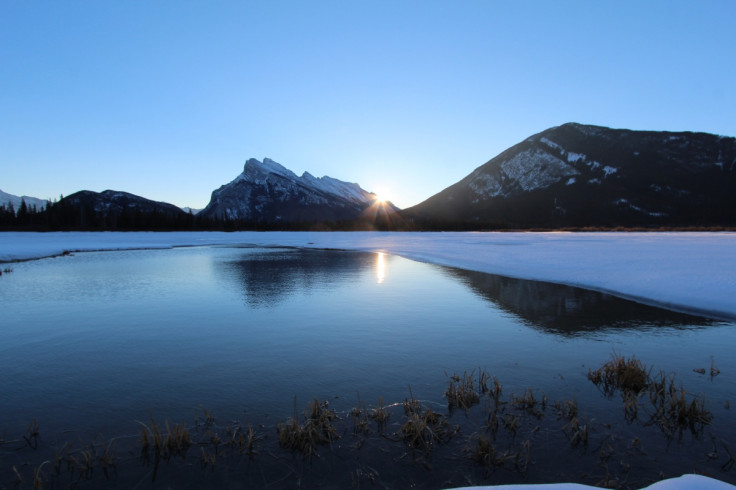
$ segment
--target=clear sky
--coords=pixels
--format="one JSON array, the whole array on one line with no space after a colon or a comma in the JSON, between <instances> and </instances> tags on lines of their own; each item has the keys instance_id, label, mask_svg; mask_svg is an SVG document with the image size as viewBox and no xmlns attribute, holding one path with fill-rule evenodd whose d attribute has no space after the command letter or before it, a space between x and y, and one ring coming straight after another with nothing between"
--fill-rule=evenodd
<instances>
[{"instance_id":1,"label":"clear sky","mask_svg":"<svg viewBox=\"0 0 736 490\"><path fill-rule=\"evenodd\" d=\"M247 158L272 158L301 176L303 171L358 183L367 190L382 193L401 208L416 204L459 180L503 150L544 129L571 121L620 128L656 130L691 130L736 136L736 0L650 1L374 1L60 1L0 0L0 190L50 199L82 190L120 190L182 206L205 207L213 190L238 176Z\"/></svg>"}]
</instances>

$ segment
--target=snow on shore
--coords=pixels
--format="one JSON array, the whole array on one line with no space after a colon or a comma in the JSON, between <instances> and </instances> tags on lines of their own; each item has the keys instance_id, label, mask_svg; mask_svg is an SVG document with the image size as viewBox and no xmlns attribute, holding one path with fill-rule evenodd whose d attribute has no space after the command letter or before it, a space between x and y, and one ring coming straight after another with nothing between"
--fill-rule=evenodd
<instances>
[{"instance_id":1,"label":"snow on shore","mask_svg":"<svg viewBox=\"0 0 736 490\"><path fill-rule=\"evenodd\" d=\"M736 233L461 233L319 232L184 232L96 233L74 232L42 233L0 232L0 261L14 261L58 255L65 251L108 250L226 244L249 244L263 246L287 246L382 251L421 261L527 279L535 279L589 288L675 309L704 313L730 320L736 320Z\"/></svg>"},{"instance_id":2,"label":"snow on shore","mask_svg":"<svg viewBox=\"0 0 736 490\"><path fill-rule=\"evenodd\" d=\"M679 477L661 481L646 487L640 490L732 490L736 487L725 482L700 475L686 474ZM482 490L486 489L501 490L596 490L600 487L595 487L586 485L569 483L557 483L559 484L537 485L507 485L476 487L465 487L454 490Z\"/></svg>"}]
</instances>

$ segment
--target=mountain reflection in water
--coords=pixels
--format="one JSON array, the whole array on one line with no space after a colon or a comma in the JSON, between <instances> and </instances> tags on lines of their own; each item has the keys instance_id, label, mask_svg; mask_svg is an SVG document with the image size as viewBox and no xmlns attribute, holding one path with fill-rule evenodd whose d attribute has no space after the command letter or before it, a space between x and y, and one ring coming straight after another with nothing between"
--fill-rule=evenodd
<instances>
[{"instance_id":1,"label":"mountain reflection in water","mask_svg":"<svg viewBox=\"0 0 736 490\"><path fill-rule=\"evenodd\" d=\"M242 289L246 303L252 307L273 307L284 301L292 294L300 290L309 290L315 287L328 288L336 287L342 282L356 279L364 270L376 267L376 254L363 252L330 251L306 249L259 249L259 252L244 254L241 260L230 261L222 263L221 272L238 281Z\"/></svg>"},{"instance_id":2,"label":"mountain reflection in water","mask_svg":"<svg viewBox=\"0 0 736 490\"><path fill-rule=\"evenodd\" d=\"M608 294L580 288L539 281L518 279L479 272L449 268L444 268L448 276L458 279L480 297L490 301L499 308L519 318L529 326L551 333L570 336L611 329L641 329L661 327L676 328L687 328L711 326L719 322L703 317L681 313L624 299Z\"/></svg>"},{"instance_id":3,"label":"mountain reflection in water","mask_svg":"<svg viewBox=\"0 0 736 490\"><path fill-rule=\"evenodd\" d=\"M474 294L524 322L528 326L550 333L566 336L574 336L604 330L666 328L693 328L711 326L719 322L703 317L681 313L624 299L608 294L580 288L539 281L519 279L441 266L433 266L441 269L445 274L469 288ZM274 307L298 291L308 291L315 287L334 289L346 281L357 280L370 269L374 269L378 284L383 281L388 265L383 253L314 250L308 249L259 249L257 253L249 252L239 259L221 263L221 272L238 283L247 304L252 307Z\"/></svg>"}]
</instances>

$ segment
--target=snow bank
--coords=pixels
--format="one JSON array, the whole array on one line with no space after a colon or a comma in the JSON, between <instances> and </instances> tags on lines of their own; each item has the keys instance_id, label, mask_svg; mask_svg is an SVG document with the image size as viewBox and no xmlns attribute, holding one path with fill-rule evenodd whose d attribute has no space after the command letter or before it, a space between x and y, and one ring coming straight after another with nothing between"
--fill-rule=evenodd
<instances>
[{"instance_id":1,"label":"snow bank","mask_svg":"<svg viewBox=\"0 0 736 490\"><path fill-rule=\"evenodd\" d=\"M226 233L211 232L133 233L34 233L0 232L0 261L14 261L58 255L64 251L107 250L224 244L246 244L382 251L421 261L520 278L541 280L589 288L675 309L700 313L731 320L736 318L736 233L393 233L385 232L248 232Z\"/></svg>"},{"instance_id":2,"label":"snow bank","mask_svg":"<svg viewBox=\"0 0 736 490\"><path fill-rule=\"evenodd\" d=\"M687 474L680 477L661 481L646 487L641 490L734 490L736 487L727 483L700 475ZM560 484L536 485L507 485L476 487L464 487L456 490L482 490L486 489L499 490L584 490L593 489L598 490L598 487L594 487L586 485L567 483Z\"/></svg>"}]
</instances>

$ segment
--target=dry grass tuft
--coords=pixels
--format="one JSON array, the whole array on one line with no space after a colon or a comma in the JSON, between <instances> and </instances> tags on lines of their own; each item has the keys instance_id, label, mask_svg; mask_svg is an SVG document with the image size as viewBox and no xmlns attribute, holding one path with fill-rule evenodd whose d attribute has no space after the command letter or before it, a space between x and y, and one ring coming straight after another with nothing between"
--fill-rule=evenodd
<instances>
[{"instance_id":1,"label":"dry grass tuft","mask_svg":"<svg viewBox=\"0 0 736 490\"><path fill-rule=\"evenodd\" d=\"M334 411L329 409L327 401L320 403L316 399L306 406L304 421L300 426L295 416L283 424L279 423L277 427L279 446L292 450L296 450L300 452L311 461L319 445L329 444L339 437L333 422L337 417Z\"/></svg>"},{"instance_id":2,"label":"dry grass tuft","mask_svg":"<svg viewBox=\"0 0 736 490\"><path fill-rule=\"evenodd\" d=\"M26 442L32 449L36 450L38 446L38 442L40 435L38 423L35 418L30 422L25 434L23 438Z\"/></svg>"},{"instance_id":3,"label":"dry grass tuft","mask_svg":"<svg viewBox=\"0 0 736 490\"><path fill-rule=\"evenodd\" d=\"M466 372L463 373L462 378L455 374L449 377L450 381L448 388L444 395L448 402L448 406L451 410L454 408L461 408L467 410L472 406L480 402L479 392L483 389L479 386L476 390L474 379L475 370L470 373ZM486 385L486 390L488 390L486 376L482 376Z\"/></svg>"},{"instance_id":4,"label":"dry grass tuft","mask_svg":"<svg viewBox=\"0 0 736 490\"><path fill-rule=\"evenodd\" d=\"M229 426L226 431L229 437L228 445L236 450L241 454L247 454L252 461L258 453L256 446L261 437L257 435L253 427L249 423L246 430L243 430L240 425Z\"/></svg>"},{"instance_id":5,"label":"dry grass tuft","mask_svg":"<svg viewBox=\"0 0 736 490\"><path fill-rule=\"evenodd\" d=\"M649 372L638 359L633 357L627 359L614 353L613 359L605 364L600 368L596 370L590 370L588 374L588 379L601 388L605 394L611 396L617 389L638 393L647 388L649 379Z\"/></svg>"},{"instance_id":6,"label":"dry grass tuft","mask_svg":"<svg viewBox=\"0 0 736 490\"><path fill-rule=\"evenodd\" d=\"M571 446L577 446L581 443L586 446L588 445L589 433L589 423L582 423L577 417L574 417L563 427L563 431L570 441Z\"/></svg>"},{"instance_id":7,"label":"dry grass tuft","mask_svg":"<svg viewBox=\"0 0 736 490\"><path fill-rule=\"evenodd\" d=\"M417 414L421 412L422 409L421 404L417 399L415 399L411 390L409 386L410 398L405 398L404 402L402 403L404 410L405 415Z\"/></svg>"},{"instance_id":8,"label":"dry grass tuft","mask_svg":"<svg viewBox=\"0 0 736 490\"><path fill-rule=\"evenodd\" d=\"M424 413L412 413L401 427L401 436L408 446L413 448L422 450L428 453L431 452L433 445L447 441L457 432L458 428L451 429L447 421L444 416L435 412L428 408Z\"/></svg>"},{"instance_id":9,"label":"dry grass tuft","mask_svg":"<svg viewBox=\"0 0 736 490\"><path fill-rule=\"evenodd\" d=\"M683 387L677 388L674 381L674 376L661 373L658 377L652 381L649 392L649 397L655 411L651 418L652 422L659 426L667 436L673 436L675 432L680 432L688 427L692 433L698 433L711 422L713 416L705 407L705 396L691 397Z\"/></svg>"},{"instance_id":10,"label":"dry grass tuft","mask_svg":"<svg viewBox=\"0 0 736 490\"><path fill-rule=\"evenodd\" d=\"M576 400L567 400L562 402L555 402L554 405L558 418L563 418L569 420L571 420L578 415L578 408Z\"/></svg>"},{"instance_id":11,"label":"dry grass tuft","mask_svg":"<svg viewBox=\"0 0 736 490\"><path fill-rule=\"evenodd\" d=\"M371 410L370 413L370 418L376 421L376 422L381 430L388 419L389 419L391 414L387 407L384 406L383 398L379 397L378 403L378 407Z\"/></svg>"},{"instance_id":12,"label":"dry grass tuft","mask_svg":"<svg viewBox=\"0 0 736 490\"><path fill-rule=\"evenodd\" d=\"M475 436L475 443L471 448L469 452L470 458L482 466L488 469L495 468L499 468L513 462L516 469L521 472L525 472L531 460L530 453L531 444L528 440L523 442L520 446L518 450L509 449L504 451L499 450L496 446L492 444L491 440L483 435Z\"/></svg>"},{"instance_id":13,"label":"dry grass tuft","mask_svg":"<svg viewBox=\"0 0 736 490\"><path fill-rule=\"evenodd\" d=\"M153 460L154 469L153 474L153 481L155 481L158 467L162 459L168 462L173 455L185 459L188 448L193 444L191 436L185 424L178 424L170 427L168 420L165 423L166 432L164 433L151 414L151 423L150 427L141 422L137 422L141 425L139 440L140 450L140 459L144 464L148 464Z\"/></svg>"}]
</instances>

